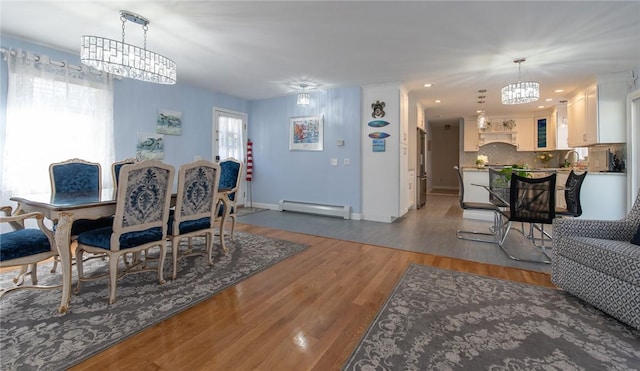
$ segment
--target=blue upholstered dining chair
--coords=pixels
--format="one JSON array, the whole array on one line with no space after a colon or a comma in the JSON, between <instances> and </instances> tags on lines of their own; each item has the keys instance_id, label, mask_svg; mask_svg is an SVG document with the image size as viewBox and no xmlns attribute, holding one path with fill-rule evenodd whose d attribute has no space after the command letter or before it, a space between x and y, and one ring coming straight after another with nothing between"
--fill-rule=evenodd
<instances>
[{"instance_id":1,"label":"blue upholstered dining chair","mask_svg":"<svg viewBox=\"0 0 640 371\"><path fill-rule=\"evenodd\" d=\"M82 258L84 253L102 254L108 257L110 286L109 304L116 302L116 289L117 279L129 273L138 273L155 269L146 264L149 259L149 250L158 247L157 271L159 284L164 283L163 270L166 251L166 238L175 167L156 160L149 160L134 164L124 165L120 172L115 214L112 226L87 231L78 235L77 240L78 245L76 250L78 278L76 292L80 291L82 282L104 277L105 275L85 276ZM145 251L145 262L130 266L126 265L123 272L118 271L118 262L120 257L128 253L137 253Z\"/></svg>"},{"instance_id":2,"label":"blue upholstered dining chair","mask_svg":"<svg viewBox=\"0 0 640 371\"><path fill-rule=\"evenodd\" d=\"M102 189L102 170L100 164L76 158L64 161L50 164L49 171L52 197L63 197L76 195L100 197ZM94 220L82 219L74 220L71 231L71 238L74 240L79 233L96 228L100 228L111 225L112 221L112 217L105 217ZM52 274L57 268L57 259L55 259Z\"/></svg>"},{"instance_id":3,"label":"blue upholstered dining chair","mask_svg":"<svg viewBox=\"0 0 640 371\"><path fill-rule=\"evenodd\" d=\"M177 267L178 259L194 255L202 255L202 251L194 251L190 242L192 237L205 236L205 252L209 266L213 265L212 254L215 233L216 213L218 209L218 197L217 193L220 174L220 165L209 161L201 160L189 164L185 164L180 167L178 175L178 185L175 208L170 215L168 227L168 236L171 242L173 268L172 279L177 278ZM186 248L181 250L180 243L183 238L188 238L189 243Z\"/></svg>"},{"instance_id":4,"label":"blue upholstered dining chair","mask_svg":"<svg viewBox=\"0 0 640 371\"><path fill-rule=\"evenodd\" d=\"M61 162L50 164L49 168L52 194L53 197L60 196L72 196L76 195L100 197L102 188L101 164L90 162L76 158ZM73 222L71 233L72 238L84 231L111 225L112 220L111 216L94 220L77 220Z\"/></svg>"},{"instance_id":5,"label":"blue upholstered dining chair","mask_svg":"<svg viewBox=\"0 0 640 371\"><path fill-rule=\"evenodd\" d=\"M111 168L112 177L114 189L114 192L116 192L119 180L119 174L122 167L123 166L129 164L134 164L137 160L133 158L129 158L124 160L123 160L112 163Z\"/></svg>"},{"instance_id":6,"label":"blue upholstered dining chair","mask_svg":"<svg viewBox=\"0 0 640 371\"><path fill-rule=\"evenodd\" d=\"M53 237L53 232L48 229L44 224L44 214L35 212L12 215L12 209L9 205L0 208L5 215L0 217L0 224L6 224L10 225L12 230L8 232L0 234L0 268L20 266L23 270L20 277L25 273L27 268L31 270L30 274L32 285L23 285L22 282L18 283L18 277L13 281L19 285L1 291L0 296L14 290L26 288L48 289L53 288L60 287L60 285L52 286L38 286L37 273L37 263L49 259L58 255ZM25 221L31 219L37 222L38 228L25 228Z\"/></svg>"},{"instance_id":7,"label":"blue upholstered dining chair","mask_svg":"<svg viewBox=\"0 0 640 371\"><path fill-rule=\"evenodd\" d=\"M233 241L236 219L238 194L242 173L243 163L234 158L228 158L220 162L220 166L221 172L219 184L219 189L227 189L226 196L227 194L228 199L227 203L229 207L227 218L232 219L231 234L231 238ZM222 216L223 210L221 205L219 209L218 216Z\"/></svg>"}]
</instances>

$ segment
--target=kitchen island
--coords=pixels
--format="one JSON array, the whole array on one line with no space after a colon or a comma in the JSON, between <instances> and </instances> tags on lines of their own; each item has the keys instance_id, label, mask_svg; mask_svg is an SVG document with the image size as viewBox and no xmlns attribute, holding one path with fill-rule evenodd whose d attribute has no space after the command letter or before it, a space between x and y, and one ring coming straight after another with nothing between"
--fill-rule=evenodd
<instances>
[{"instance_id":1,"label":"kitchen island","mask_svg":"<svg viewBox=\"0 0 640 371\"><path fill-rule=\"evenodd\" d=\"M614 172L589 172L583 183L581 191L581 201L583 213L579 218L584 219L615 220L623 218L627 213L626 207L627 187L627 180L626 173ZM464 167L462 169L464 184L464 202L489 202L489 194L485 188L473 184L489 186L488 168ZM493 213L489 211L475 210L464 210L463 214L464 218L493 221ZM557 184L564 185L571 169L567 168L546 169L549 170L557 170ZM556 198L557 207L564 207L564 191L558 191ZM577 174L585 171L576 169Z\"/></svg>"}]
</instances>

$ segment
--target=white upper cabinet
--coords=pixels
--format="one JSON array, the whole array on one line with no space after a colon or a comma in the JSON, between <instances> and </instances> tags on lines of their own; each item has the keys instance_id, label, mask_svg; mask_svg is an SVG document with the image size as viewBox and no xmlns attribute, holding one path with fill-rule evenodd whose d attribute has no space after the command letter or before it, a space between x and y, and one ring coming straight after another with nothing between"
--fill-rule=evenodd
<instances>
[{"instance_id":1,"label":"white upper cabinet","mask_svg":"<svg viewBox=\"0 0 640 371\"><path fill-rule=\"evenodd\" d=\"M626 142L626 109L627 77L623 74L612 74L605 77L600 76L598 82L580 91L568 102L569 143L570 147L582 147L597 144L620 143Z\"/></svg>"},{"instance_id":2,"label":"white upper cabinet","mask_svg":"<svg viewBox=\"0 0 640 371\"><path fill-rule=\"evenodd\" d=\"M556 133L556 150L566 150L571 148L568 143L568 131L569 123L568 125L567 107L566 103L559 103L555 108L553 112L551 118L555 121Z\"/></svg>"},{"instance_id":3,"label":"white upper cabinet","mask_svg":"<svg viewBox=\"0 0 640 371\"><path fill-rule=\"evenodd\" d=\"M534 151L534 119L531 117L525 117L521 118L516 118L516 127L514 127L513 131L517 131L517 151Z\"/></svg>"},{"instance_id":4,"label":"white upper cabinet","mask_svg":"<svg viewBox=\"0 0 640 371\"><path fill-rule=\"evenodd\" d=\"M570 147L583 147L587 145L586 124L586 111L585 94L579 94L569 100L567 107L568 115L568 143Z\"/></svg>"}]
</instances>

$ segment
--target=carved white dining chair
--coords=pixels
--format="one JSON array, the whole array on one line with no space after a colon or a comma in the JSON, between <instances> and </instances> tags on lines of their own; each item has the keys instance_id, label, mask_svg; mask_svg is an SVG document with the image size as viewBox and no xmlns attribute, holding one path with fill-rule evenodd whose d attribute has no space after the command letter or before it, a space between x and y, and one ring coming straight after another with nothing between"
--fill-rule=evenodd
<instances>
[{"instance_id":1,"label":"carved white dining chair","mask_svg":"<svg viewBox=\"0 0 640 371\"><path fill-rule=\"evenodd\" d=\"M77 238L78 246L76 250L78 278L76 292L80 291L82 282L102 278L106 275L85 276L82 257L85 252L105 255L108 259L110 289L109 304L116 302L116 280L130 273L138 273L156 269L159 283L164 284L163 270L166 251L167 227L175 167L156 160L149 160L134 164L124 165L120 171L120 175L116 205L116 210L112 226L83 232ZM136 253L144 251L145 261L140 264L126 265L120 272L118 262L120 257L128 253ZM151 267L146 264L150 249L158 248L157 267Z\"/></svg>"},{"instance_id":2,"label":"carved white dining chair","mask_svg":"<svg viewBox=\"0 0 640 371\"><path fill-rule=\"evenodd\" d=\"M212 253L218 207L218 185L220 177L220 165L209 161L202 160L180 166L178 174L178 185L175 208L170 214L168 229L168 237L171 242L173 269L172 278L176 280L178 269L178 261L183 258L195 255L205 255L209 265L213 265ZM192 237L205 237L205 251L195 249L191 242ZM182 249L180 242L185 238L189 241Z\"/></svg>"}]
</instances>

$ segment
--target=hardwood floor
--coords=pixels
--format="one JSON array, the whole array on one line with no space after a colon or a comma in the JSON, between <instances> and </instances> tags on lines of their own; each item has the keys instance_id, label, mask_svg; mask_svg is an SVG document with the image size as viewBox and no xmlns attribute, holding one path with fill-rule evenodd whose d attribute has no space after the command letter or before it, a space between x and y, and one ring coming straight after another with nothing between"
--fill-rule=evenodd
<instances>
[{"instance_id":1,"label":"hardwood floor","mask_svg":"<svg viewBox=\"0 0 640 371\"><path fill-rule=\"evenodd\" d=\"M308 249L226 290L206 301L126 340L76 366L72 370L117 369L160 370L335 370L340 369L409 264L414 263L461 271L543 286L552 287L549 275L545 273L371 245L252 225L240 224L236 227L239 231L308 244Z\"/></svg>"}]
</instances>

